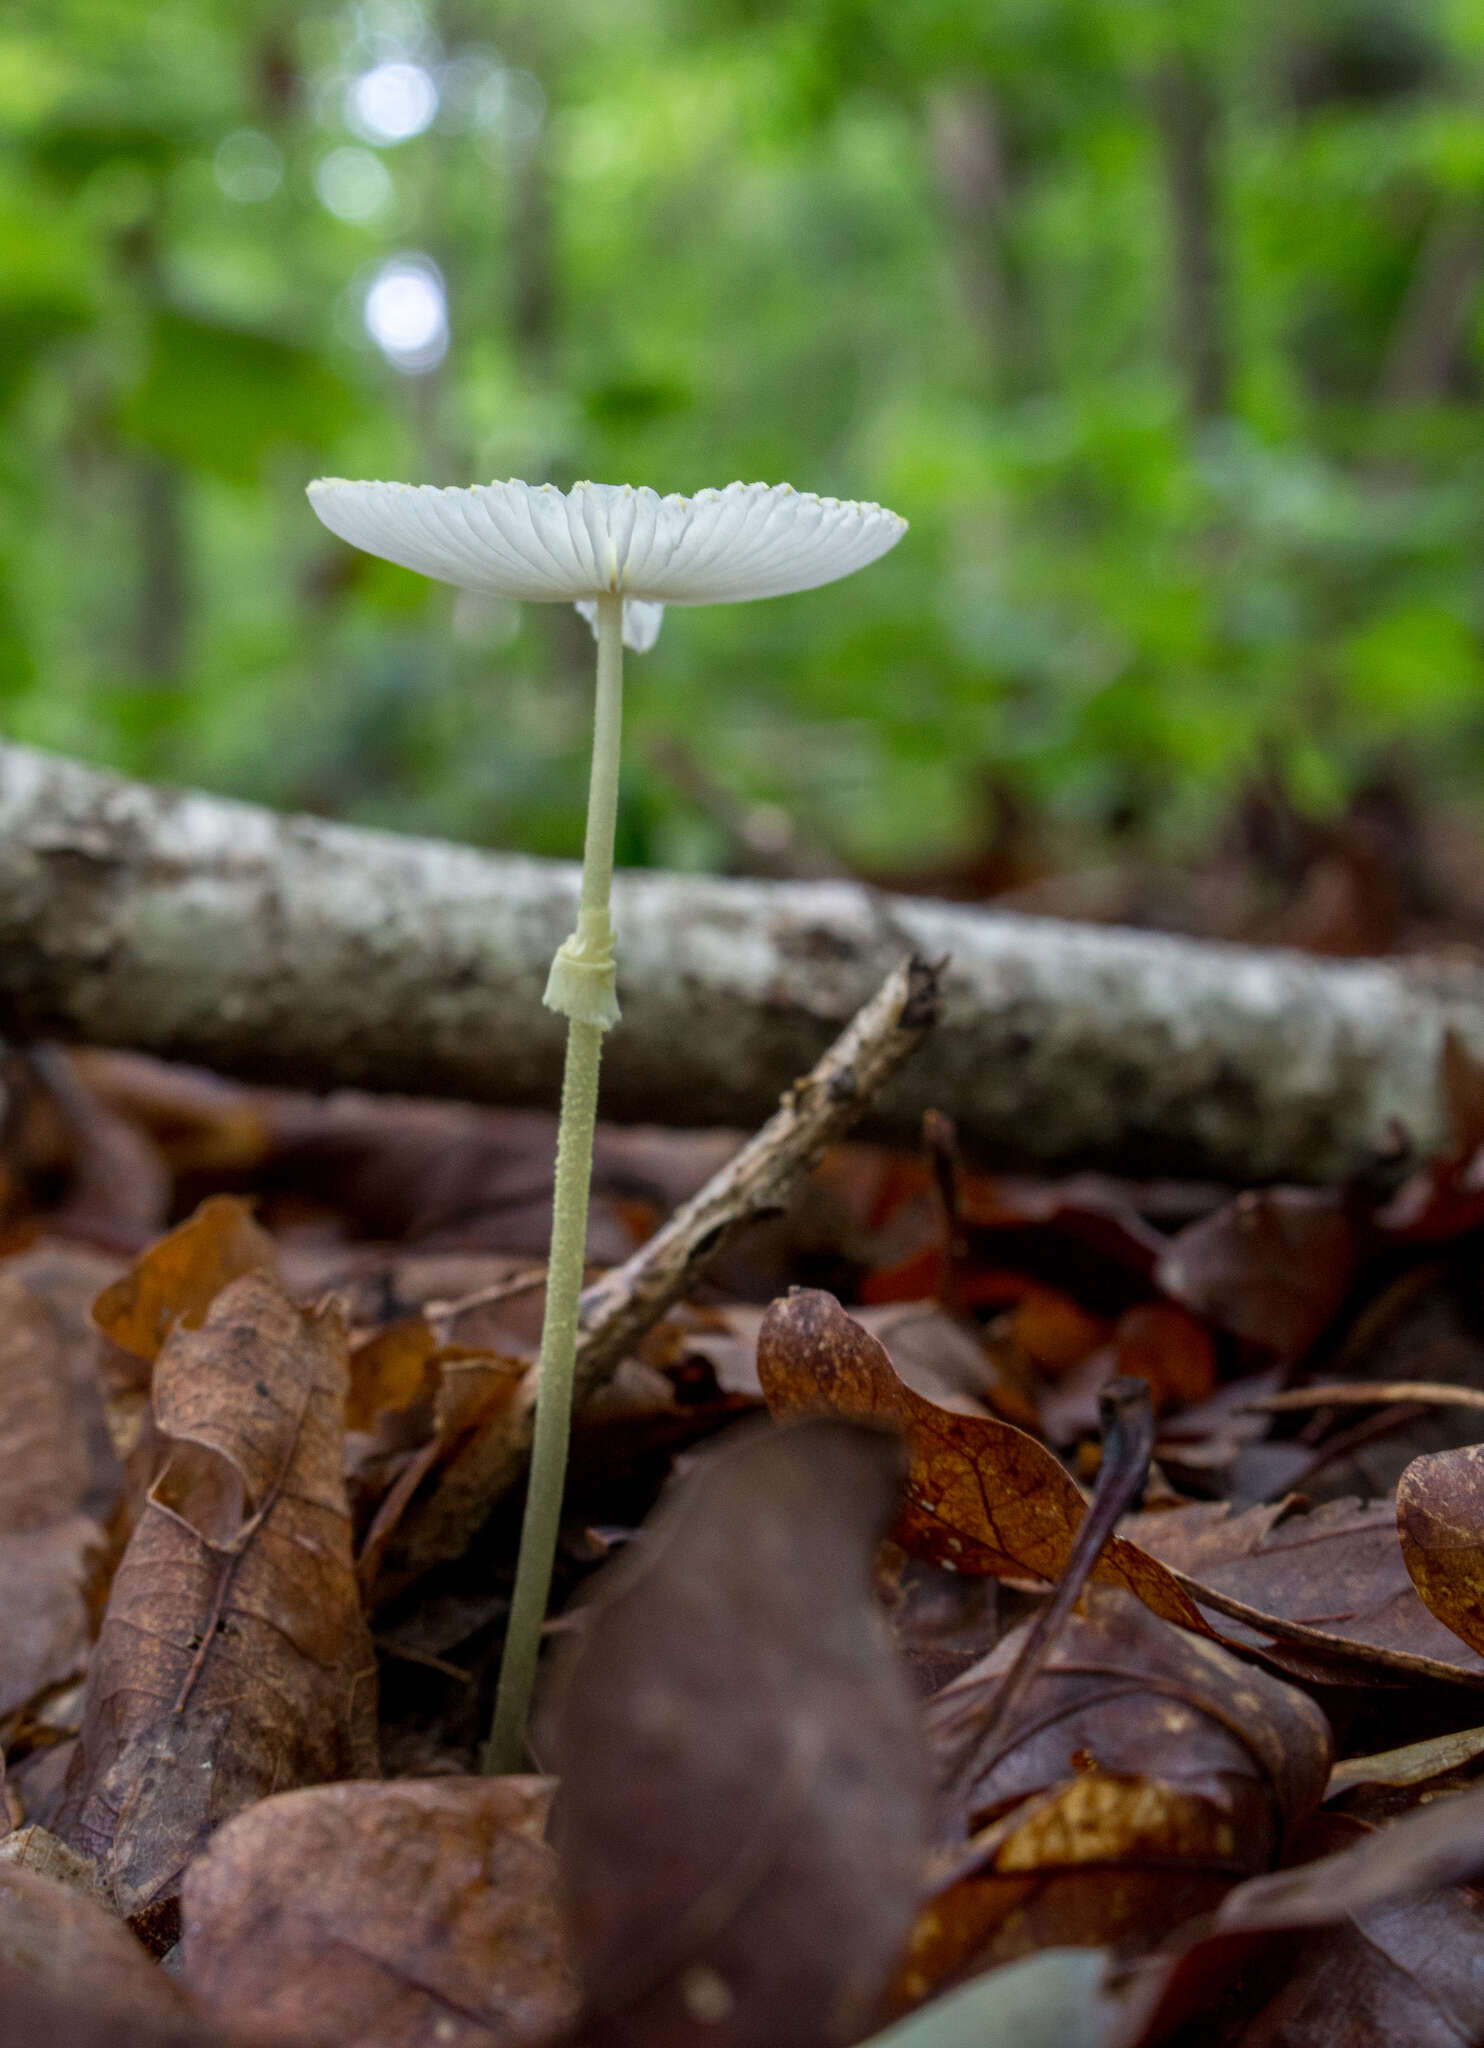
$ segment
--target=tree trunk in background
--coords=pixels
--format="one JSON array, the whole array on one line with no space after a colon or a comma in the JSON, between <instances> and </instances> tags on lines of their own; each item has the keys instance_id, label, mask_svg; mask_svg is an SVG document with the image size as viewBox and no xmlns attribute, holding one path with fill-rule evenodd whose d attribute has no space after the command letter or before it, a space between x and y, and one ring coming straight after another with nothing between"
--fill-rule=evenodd
<instances>
[{"instance_id":1,"label":"tree trunk in background","mask_svg":"<svg viewBox=\"0 0 1484 2048\"><path fill-rule=\"evenodd\" d=\"M162 456L143 452L131 461L138 537L137 575L132 639L135 664L144 681L170 684L179 680L183 672L190 597L188 578L189 549L182 502L184 481L177 465ZM121 274L151 314L167 301L159 212L156 207L116 238L115 253Z\"/></svg>"},{"instance_id":2,"label":"tree trunk in background","mask_svg":"<svg viewBox=\"0 0 1484 2048\"><path fill-rule=\"evenodd\" d=\"M1433 403L1446 398L1484 271L1484 212L1475 196L1451 196L1441 201L1421 248L1417 265L1400 309L1377 388L1379 403L1398 406Z\"/></svg>"},{"instance_id":3,"label":"tree trunk in background","mask_svg":"<svg viewBox=\"0 0 1484 2048\"><path fill-rule=\"evenodd\" d=\"M985 84L936 87L928 102L928 149L935 185L947 220L961 302L989 362L991 383L999 390L1014 384L1016 366L1023 353L1022 310L1018 303L1007 243L1010 191L1000 116L994 97Z\"/></svg>"},{"instance_id":4,"label":"tree trunk in background","mask_svg":"<svg viewBox=\"0 0 1484 2048\"><path fill-rule=\"evenodd\" d=\"M529 375L541 381L550 380L555 369L558 297L548 156L544 135L512 169L510 327L518 358Z\"/></svg>"},{"instance_id":5,"label":"tree trunk in background","mask_svg":"<svg viewBox=\"0 0 1484 2048\"><path fill-rule=\"evenodd\" d=\"M188 547L182 504L183 481L177 467L159 457L144 455L135 464L139 557L134 649L139 674L147 682L176 684L184 672L189 605L187 569Z\"/></svg>"},{"instance_id":6,"label":"tree trunk in background","mask_svg":"<svg viewBox=\"0 0 1484 2048\"><path fill-rule=\"evenodd\" d=\"M1173 326L1175 349L1185 379L1189 414L1198 423L1223 415L1229 409L1229 355L1225 331L1217 163L1222 124L1220 101L1210 76L1195 55L1183 51L1166 58L1154 76L1152 98L1167 190L1172 240Z\"/></svg>"}]
</instances>

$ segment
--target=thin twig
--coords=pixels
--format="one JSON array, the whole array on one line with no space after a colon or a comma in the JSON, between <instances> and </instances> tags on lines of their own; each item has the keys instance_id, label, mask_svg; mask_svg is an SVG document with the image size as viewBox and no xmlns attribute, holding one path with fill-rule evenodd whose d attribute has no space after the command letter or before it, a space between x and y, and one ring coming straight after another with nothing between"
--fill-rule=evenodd
<instances>
[{"instance_id":1,"label":"thin twig","mask_svg":"<svg viewBox=\"0 0 1484 2048\"><path fill-rule=\"evenodd\" d=\"M1374 1382L1338 1382L1288 1390L1245 1402L1244 1411L1282 1412L1336 1406L1414 1404L1484 1409L1484 1390L1444 1383L1423 1381L1382 1381Z\"/></svg>"},{"instance_id":2,"label":"thin twig","mask_svg":"<svg viewBox=\"0 0 1484 2048\"><path fill-rule=\"evenodd\" d=\"M451 1325L463 1315L477 1308L495 1305L534 1291L545 1284L548 1270L544 1264L525 1272L491 1284L460 1297L427 1301L422 1308L424 1319L442 1335L439 1325Z\"/></svg>"},{"instance_id":3,"label":"thin twig","mask_svg":"<svg viewBox=\"0 0 1484 2048\"><path fill-rule=\"evenodd\" d=\"M385 1657L429 1669L466 1687L472 1686L475 1681L472 1673L466 1669L432 1653L400 1644L385 1636L375 1635L372 1639L375 1650Z\"/></svg>"}]
</instances>

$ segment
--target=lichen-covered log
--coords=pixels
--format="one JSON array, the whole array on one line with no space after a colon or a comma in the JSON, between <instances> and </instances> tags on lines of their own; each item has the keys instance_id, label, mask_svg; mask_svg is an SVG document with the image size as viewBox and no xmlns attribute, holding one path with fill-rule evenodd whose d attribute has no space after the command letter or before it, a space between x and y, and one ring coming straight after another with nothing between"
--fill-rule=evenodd
<instances>
[{"instance_id":1,"label":"lichen-covered log","mask_svg":"<svg viewBox=\"0 0 1484 2048\"><path fill-rule=\"evenodd\" d=\"M968 1146L1025 1160L1100 1160L1250 1179L1340 1177L1390 1145L1399 1127L1420 1150L1442 1139L1438 1049L1450 1024L1484 1053L1484 971L1346 963L885 896L847 882L767 883L636 872L616 888L624 1019L605 1050L603 1113L616 1118L755 1125L905 953L950 959L939 1028L882 1099L877 1126L909 1133L930 1104L953 1114ZM354 829L129 782L24 748L0 747L0 1022L12 1032L123 1044L249 1076L550 1105L559 1085L562 1023L539 1006L550 955L572 923L577 868Z\"/></svg>"}]
</instances>

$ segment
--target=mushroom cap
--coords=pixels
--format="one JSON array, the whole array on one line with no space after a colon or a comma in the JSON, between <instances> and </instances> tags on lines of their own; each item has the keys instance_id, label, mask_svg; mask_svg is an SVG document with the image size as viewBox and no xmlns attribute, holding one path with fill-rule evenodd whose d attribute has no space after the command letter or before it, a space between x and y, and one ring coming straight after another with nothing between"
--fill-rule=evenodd
<instances>
[{"instance_id":1,"label":"mushroom cap","mask_svg":"<svg viewBox=\"0 0 1484 2048\"><path fill-rule=\"evenodd\" d=\"M821 498L785 485L741 484L664 497L645 487L579 482L568 492L513 480L460 489L322 478L307 487L312 508L328 529L363 550L460 587L526 601L590 603L602 594L622 592L630 644L652 645L663 605L741 601L808 589L851 573L883 555L907 530L904 519L876 504Z\"/></svg>"}]
</instances>

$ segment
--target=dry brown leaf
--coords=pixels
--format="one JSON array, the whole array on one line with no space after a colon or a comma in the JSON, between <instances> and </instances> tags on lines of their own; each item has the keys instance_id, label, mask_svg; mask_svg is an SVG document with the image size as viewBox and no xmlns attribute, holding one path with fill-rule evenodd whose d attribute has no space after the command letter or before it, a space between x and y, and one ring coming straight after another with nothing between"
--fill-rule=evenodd
<instances>
[{"instance_id":1,"label":"dry brown leaf","mask_svg":"<svg viewBox=\"0 0 1484 2048\"><path fill-rule=\"evenodd\" d=\"M66 1241L42 1238L5 1262L4 1271L49 1309L59 1346L71 1425L86 1447L90 1483L79 1505L97 1521L105 1521L119 1499L122 1475L110 1438L104 1412L104 1386L99 1359L105 1343L92 1319L92 1306L101 1290L118 1278L124 1262L116 1255Z\"/></svg>"},{"instance_id":2,"label":"dry brown leaf","mask_svg":"<svg viewBox=\"0 0 1484 2048\"><path fill-rule=\"evenodd\" d=\"M13 1752L3 1788L17 1826L35 1824L50 1829L61 1807L66 1774L76 1743L75 1734L52 1740L17 1757ZM80 1681L75 1687L64 1689L62 1697L69 1718L80 1718L83 1687Z\"/></svg>"},{"instance_id":3,"label":"dry brown leaf","mask_svg":"<svg viewBox=\"0 0 1484 2048\"><path fill-rule=\"evenodd\" d=\"M759 1336L758 1366L765 1397L774 1413L833 1413L896 1428L907 1441L911 1462L906 1499L892 1534L904 1548L955 1571L1053 1581L1060 1576L1086 1509L1081 1492L1052 1454L1034 1438L997 1418L961 1415L926 1400L900 1380L884 1348L823 1291L800 1290L772 1305ZM1205 1630L1196 1606L1160 1564L1117 1537L1107 1545L1094 1576L1124 1586L1168 1619Z\"/></svg>"},{"instance_id":4,"label":"dry brown leaf","mask_svg":"<svg viewBox=\"0 0 1484 2048\"><path fill-rule=\"evenodd\" d=\"M528 1362L449 1345L434 1349L427 1364L436 1384L429 1438L404 1466L378 1506L364 1542L357 1570L370 1605L385 1601L433 1567L461 1555L489 1515L495 1492L492 1475L507 1468L511 1408L531 1372Z\"/></svg>"},{"instance_id":5,"label":"dry brown leaf","mask_svg":"<svg viewBox=\"0 0 1484 2048\"><path fill-rule=\"evenodd\" d=\"M175 1983L152 1965L132 1935L99 1904L76 1888L14 1864L0 1863L0 1967L38 1990L56 1992L109 2015L115 2020L167 2021L189 2010ZM26 2048L40 2048L34 2036ZM0 2039L4 2039L4 2020L0 2017Z\"/></svg>"},{"instance_id":6,"label":"dry brown leaf","mask_svg":"<svg viewBox=\"0 0 1484 2048\"><path fill-rule=\"evenodd\" d=\"M1141 1303L1126 1311L1118 1323L1113 1340L1113 1367L1118 1373L1143 1379L1149 1384L1157 1413L1172 1404L1188 1406L1209 1398L1216 1386L1215 1348L1204 1324L1172 1302Z\"/></svg>"},{"instance_id":7,"label":"dry brown leaf","mask_svg":"<svg viewBox=\"0 0 1484 2048\"><path fill-rule=\"evenodd\" d=\"M1167 1240L1144 1219L1132 1200L1133 1186L1093 1172L1048 1179L1002 1176L991 1179L969 1172L959 1174L958 1218L975 1243L982 1263L1041 1275L1079 1295L1111 1303L1127 1287L1143 1292Z\"/></svg>"},{"instance_id":8,"label":"dry brown leaf","mask_svg":"<svg viewBox=\"0 0 1484 2048\"><path fill-rule=\"evenodd\" d=\"M250 2041L246 2036L200 2021L187 2009L156 2011L131 2008L126 2001L110 2001L107 1996L90 1997L68 1986L41 1986L25 1972L0 1963L0 2048L143 2048L275 2048L275 2044Z\"/></svg>"},{"instance_id":9,"label":"dry brown leaf","mask_svg":"<svg viewBox=\"0 0 1484 2048\"><path fill-rule=\"evenodd\" d=\"M1071 1297L1057 1289L1029 1282L1004 1323L1005 1336L1024 1358L1045 1375L1058 1379L1106 1343L1110 1330L1105 1318L1092 1316Z\"/></svg>"},{"instance_id":10,"label":"dry brown leaf","mask_svg":"<svg viewBox=\"0 0 1484 2048\"><path fill-rule=\"evenodd\" d=\"M1418 1457L1405 1469L1397 1488L1396 1521L1402 1554L1416 1590L1432 1614L1474 1651L1484 1654L1484 1445L1471 1445Z\"/></svg>"},{"instance_id":11,"label":"dry brown leaf","mask_svg":"<svg viewBox=\"0 0 1484 2048\"><path fill-rule=\"evenodd\" d=\"M924 1697L938 1691L986 1654L999 1637L999 1588L991 1578L945 1573L929 1561L913 1557L888 1539L878 1549L875 1571L876 1589L899 1653L908 1668L915 1690Z\"/></svg>"},{"instance_id":12,"label":"dry brown leaf","mask_svg":"<svg viewBox=\"0 0 1484 2048\"><path fill-rule=\"evenodd\" d=\"M260 1802L224 1825L187 1872L182 1912L186 1983L210 2009L286 2041L368 2048L493 2048L553 2031L572 2016L577 1998L558 1910L555 1858L543 1839L551 1782L527 1777L320 1785Z\"/></svg>"},{"instance_id":13,"label":"dry brown leaf","mask_svg":"<svg viewBox=\"0 0 1484 2048\"><path fill-rule=\"evenodd\" d=\"M25 1057L54 1104L67 1137L70 1161L67 1194L55 1217L59 1229L131 1252L163 1230L169 1211L173 1177L159 1151L138 1124L103 1101L80 1080L73 1057L57 1045L34 1045Z\"/></svg>"},{"instance_id":14,"label":"dry brown leaf","mask_svg":"<svg viewBox=\"0 0 1484 2048\"><path fill-rule=\"evenodd\" d=\"M868 2018L912 1918L926 1836L926 1771L917 1716L870 1592L872 1551L895 1501L899 1452L882 1436L819 1420L786 1430L751 1430L697 1457L633 1552L611 1567L559 1677L554 1749L563 1788L560 1843L572 1934L588 2006L582 2039L591 2048L683 2048L815 2048L854 2037Z\"/></svg>"},{"instance_id":15,"label":"dry brown leaf","mask_svg":"<svg viewBox=\"0 0 1484 2048\"><path fill-rule=\"evenodd\" d=\"M350 1388L345 1419L349 1431L369 1432L382 1414L403 1412L431 1395L438 1379L434 1362L440 1340L421 1313L396 1319L353 1344L350 1355Z\"/></svg>"},{"instance_id":16,"label":"dry brown leaf","mask_svg":"<svg viewBox=\"0 0 1484 2048\"><path fill-rule=\"evenodd\" d=\"M1265 2000L1260 1993L1248 2022L1227 2038L1230 2048L1473 2048L1484 2033L1484 1920L1477 1905L1455 1890L1374 1908L1346 1924L1307 1937L1296 1953L1280 1953L1276 1987ZM1261 1988L1262 1974L1248 1970L1238 1982L1239 2000L1254 1976Z\"/></svg>"},{"instance_id":17,"label":"dry brown leaf","mask_svg":"<svg viewBox=\"0 0 1484 2048\"><path fill-rule=\"evenodd\" d=\"M936 1300L916 1299L860 1310L854 1318L885 1347L900 1378L925 1398L965 1412L995 1412L1028 1426L1034 1426L1035 1410L1024 1394L1003 1378L974 1324L950 1314Z\"/></svg>"},{"instance_id":18,"label":"dry brown leaf","mask_svg":"<svg viewBox=\"0 0 1484 2048\"><path fill-rule=\"evenodd\" d=\"M1333 1317L1347 1293L1358 1255L1357 1236L1339 1195L1326 1191L1287 1187L1245 1191L1228 1205L1184 1229L1170 1242L1156 1269L1157 1282L1168 1296L1214 1326L1288 1364L1300 1360Z\"/></svg>"},{"instance_id":19,"label":"dry brown leaf","mask_svg":"<svg viewBox=\"0 0 1484 2048\"><path fill-rule=\"evenodd\" d=\"M453 1101L372 1096L344 1090L327 1097L260 1089L253 1099L268 1128L271 1155L263 1177L350 1219L355 1235L545 1257L549 1245L555 1129L551 1116ZM707 1164L729 1145L713 1133L643 1133L600 1128L596 1138L588 1256L596 1262L616 1262L632 1251L636 1234L625 1226L621 1204L654 1190L641 1235L706 1177Z\"/></svg>"},{"instance_id":20,"label":"dry brown leaf","mask_svg":"<svg viewBox=\"0 0 1484 2048\"><path fill-rule=\"evenodd\" d=\"M1020 1630L936 1698L927 1718L945 1753L959 1757L954 1794L982 1834L974 1872L954 1880L921 1914L902 1979L903 1996L915 2000L949 1978L1049 1946L1148 1946L1184 1919L1211 1910L1236 1880L1270 1867L1286 1838L1314 1812L1324 1794L1333 1751L1328 1723L1308 1696L1242 1662L1207 1639L1173 1628L1119 1589L1097 1588L1067 1625L988 1755L976 1753L978 1731L1019 1648Z\"/></svg>"},{"instance_id":21,"label":"dry brown leaf","mask_svg":"<svg viewBox=\"0 0 1484 2048\"><path fill-rule=\"evenodd\" d=\"M1325 1799L1330 1802L1360 1787L1399 1789L1425 1785L1463 1771L1484 1753L1484 1726L1434 1736L1384 1752L1350 1757L1334 1765Z\"/></svg>"},{"instance_id":22,"label":"dry brown leaf","mask_svg":"<svg viewBox=\"0 0 1484 2048\"><path fill-rule=\"evenodd\" d=\"M0 1272L0 1719L49 1689L82 1674L92 1634L90 1590L100 1570L105 1545L103 1530L80 1509L89 1494L91 1477L85 1437L71 1413L67 1369L51 1311L10 1274Z\"/></svg>"},{"instance_id":23,"label":"dry brown leaf","mask_svg":"<svg viewBox=\"0 0 1484 2048\"><path fill-rule=\"evenodd\" d=\"M267 1150L268 1134L254 1091L202 1070L123 1050L82 1048L69 1055L78 1079L101 1104L145 1131L177 1180L205 1173L241 1174L261 1165Z\"/></svg>"},{"instance_id":24,"label":"dry brown leaf","mask_svg":"<svg viewBox=\"0 0 1484 2048\"><path fill-rule=\"evenodd\" d=\"M51 1312L20 1281L7 1272L0 1272L0 1455L0 1526L10 1529L34 1528L79 1507L91 1482L85 1443L71 1416L67 1373Z\"/></svg>"},{"instance_id":25,"label":"dry brown leaf","mask_svg":"<svg viewBox=\"0 0 1484 2048\"><path fill-rule=\"evenodd\" d=\"M103 1342L102 1371L107 1390L106 1425L125 1477L129 1528L157 1471L160 1457L150 1399L152 1368L167 1335L176 1324L197 1328L216 1294L233 1279L251 1270L279 1271L274 1241L255 1223L247 1206L233 1196L207 1200L187 1221L149 1247L117 1281L104 1289L93 1305L92 1316Z\"/></svg>"},{"instance_id":26,"label":"dry brown leaf","mask_svg":"<svg viewBox=\"0 0 1484 2048\"><path fill-rule=\"evenodd\" d=\"M173 1895L182 1869L215 1825L246 1805L284 1787L376 1772L374 1657L355 1589L341 1463L346 1372L344 1332L337 1310L307 1315L292 1305L272 1275L255 1271L220 1292L199 1328L177 1327L155 1369L155 1420L170 1451L119 1568L89 1671L83 1731L56 1832L99 1863L126 1915Z\"/></svg>"},{"instance_id":27,"label":"dry brown leaf","mask_svg":"<svg viewBox=\"0 0 1484 2048\"><path fill-rule=\"evenodd\" d=\"M1484 1875L1484 1791L1444 1798L1375 1833L1343 1820L1323 1822L1319 1828L1347 1844L1337 1851L1249 1881L1230 1891L1214 1917L1174 1952L1138 1965L1128 1986L1119 2048L1152 2048L1157 2042L1211 2039L1210 2010L1233 1987L1236 1995L1223 2009L1222 2041L1258 2048L1469 2048L1484 2035L1484 1920L1474 1899L1446 1888ZM1325 1930L1305 1941L1296 1956L1271 1949L1274 1940L1312 1929ZM1196 2014L1195 2032L1176 2032Z\"/></svg>"},{"instance_id":28,"label":"dry brown leaf","mask_svg":"<svg viewBox=\"0 0 1484 2048\"><path fill-rule=\"evenodd\" d=\"M102 1890L95 1867L41 1825L28 1824L0 1833L0 1862L28 1871L92 1899L102 1902Z\"/></svg>"},{"instance_id":29,"label":"dry brown leaf","mask_svg":"<svg viewBox=\"0 0 1484 2048\"><path fill-rule=\"evenodd\" d=\"M220 1196L205 1201L187 1221L151 1246L122 1278L104 1290L93 1307L98 1328L115 1344L138 1359L152 1364L176 1324L199 1329L212 1302L225 1286L248 1271L278 1271L277 1250L271 1237L256 1224L247 1205L234 1197Z\"/></svg>"},{"instance_id":30,"label":"dry brown leaf","mask_svg":"<svg viewBox=\"0 0 1484 2048\"><path fill-rule=\"evenodd\" d=\"M1397 1535L1395 1510L1390 1502L1338 1501L1301 1514L1288 1502L1254 1507L1238 1513L1223 1504L1204 1504L1144 1515L1125 1525L1152 1554L1200 1583L1246 1604L1256 1615L1251 1625L1223 1616L1222 1633L1260 1648L1266 1658L1299 1676L1368 1685L1375 1682L1375 1651L1428 1661L1415 1674L1477 1684L1484 1680L1484 1658L1465 1645L1427 1610L1413 1586ZM1261 1635L1260 1615L1320 1631L1329 1642L1323 1648Z\"/></svg>"}]
</instances>

